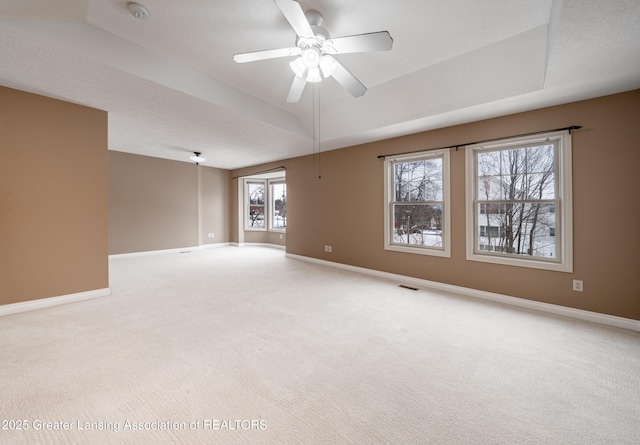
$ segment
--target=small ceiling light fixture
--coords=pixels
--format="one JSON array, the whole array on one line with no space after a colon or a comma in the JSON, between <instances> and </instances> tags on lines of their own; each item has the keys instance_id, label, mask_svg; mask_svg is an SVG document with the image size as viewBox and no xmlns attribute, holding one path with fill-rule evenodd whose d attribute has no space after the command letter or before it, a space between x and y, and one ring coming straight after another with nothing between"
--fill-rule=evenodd
<instances>
[{"instance_id":1,"label":"small ceiling light fixture","mask_svg":"<svg viewBox=\"0 0 640 445\"><path fill-rule=\"evenodd\" d=\"M143 6L137 3L133 2L128 2L127 7L130 13L137 19L142 20L146 19L149 15L148 10Z\"/></svg>"},{"instance_id":2,"label":"small ceiling light fixture","mask_svg":"<svg viewBox=\"0 0 640 445\"><path fill-rule=\"evenodd\" d=\"M200 165L198 164L207 160L203 157L202 157L200 152L194 152L194 155L196 156L191 156L190 159L196 163L198 165Z\"/></svg>"}]
</instances>

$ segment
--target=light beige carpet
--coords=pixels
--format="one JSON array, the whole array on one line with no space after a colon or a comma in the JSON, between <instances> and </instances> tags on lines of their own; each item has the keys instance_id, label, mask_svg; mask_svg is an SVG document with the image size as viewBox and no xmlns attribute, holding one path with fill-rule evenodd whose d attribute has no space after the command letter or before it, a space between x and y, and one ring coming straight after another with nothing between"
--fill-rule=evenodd
<instances>
[{"instance_id":1,"label":"light beige carpet","mask_svg":"<svg viewBox=\"0 0 640 445\"><path fill-rule=\"evenodd\" d=\"M281 250L255 247L227 247L200 251L110 260L110 284L113 296L0 318L0 443L5 444L156 444L565 444L640 444L640 334L427 290L410 291L395 283L286 258Z\"/></svg>"}]
</instances>

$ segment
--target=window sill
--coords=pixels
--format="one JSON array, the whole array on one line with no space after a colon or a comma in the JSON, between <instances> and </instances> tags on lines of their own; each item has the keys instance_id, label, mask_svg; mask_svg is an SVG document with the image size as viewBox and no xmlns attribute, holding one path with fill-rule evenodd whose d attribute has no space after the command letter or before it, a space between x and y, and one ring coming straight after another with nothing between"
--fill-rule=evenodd
<instances>
[{"instance_id":1,"label":"window sill","mask_svg":"<svg viewBox=\"0 0 640 445\"><path fill-rule=\"evenodd\" d=\"M570 273L573 273L573 265L568 262L552 262L548 261L522 258L503 257L495 255L487 255L472 253L467 253L467 260L511 266L546 270Z\"/></svg>"},{"instance_id":2,"label":"window sill","mask_svg":"<svg viewBox=\"0 0 640 445\"><path fill-rule=\"evenodd\" d=\"M400 252L405 253L432 256L450 258L450 252L445 249L437 249L414 247L410 247L406 246L396 245L388 244L390 245L385 245L385 250Z\"/></svg>"}]
</instances>

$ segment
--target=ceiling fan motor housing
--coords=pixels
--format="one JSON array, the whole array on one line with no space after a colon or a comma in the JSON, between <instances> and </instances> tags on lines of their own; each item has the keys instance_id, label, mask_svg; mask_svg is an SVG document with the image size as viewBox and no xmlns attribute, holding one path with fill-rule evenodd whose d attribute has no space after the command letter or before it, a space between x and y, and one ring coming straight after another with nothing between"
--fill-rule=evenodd
<instances>
[{"instance_id":1,"label":"ceiling fan motor housing","mask_svg":"<svg viewBox=\"0 0 640 445\"><path fill-rule=\"evenodd\" d=\"M329 32L324 28L320 26L315 25L311 25L311 28L316 36L316 40L319 37L323 39L323 40L327 40L331 38Z\"/></svg>"},{"instance_id":2,"label":"ceiling fan motor housing","mask_svg":"<svg viewBox=\"0 0 640 445\"><path fill-rule=\"evenodd\" d=\"M306 46L317 44L320 48L322 45L322 41L331 39L329 32L324 28L320 26L323 22L323 16L319 11L315 10L310 10L305 12L305 16L315 36L315 39L305 39L297 38L296 45L304 49Z\"/></svg>"},{"instance_id":3,"label":"ceiling fan motor housing","mask_svg":"<svg viewBox=\"0 0 640 445\"><path fill-rule=\"evenodd\" d=\"M321 25L323 21L323 17L321 13L319 11L315 10L310 10L304 13L307 20L311 26L319 26Z\"/></svg>"}]
</instances>

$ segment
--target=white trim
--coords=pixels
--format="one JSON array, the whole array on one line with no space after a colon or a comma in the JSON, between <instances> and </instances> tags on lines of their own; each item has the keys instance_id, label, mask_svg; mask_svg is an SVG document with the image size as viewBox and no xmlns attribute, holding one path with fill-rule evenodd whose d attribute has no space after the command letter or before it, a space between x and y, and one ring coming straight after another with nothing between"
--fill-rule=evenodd
<instances>
[{"instance_id":1,"label":"white trim","mask_svg":"<svg viewBox=\"0 0 640 445\"><path fill-rule=\"evenodd\" d=\"M354 266L289 253L285 253L287 258L299 260L337 268L353 272L369 275L388 280L415 285L438 290L455 293L490 301L562 316L606 325L640 332L640 320L636 320L557 305L546 303L505 295L437 282L385 272Z\"/></svg>"},{"instance_id":2,"label":"white trim","mask_svg":"<svg viewBox=\"0 0 640 445\"><path fill-rule=\"evenodd\" d=\"M268 181L265 179L258 179L249 177L245 177L243 185L244 192L243 201L243 206L244 210L243 215L244 227L244 231L266 232L268 228L268 186ZM264 215L264 227L253 227L248 225L248 216L250 212L249 210L251 206L249 194L249 184L257 184L262 183L264 190L264 202L262 206ZM257 203L255 206L259 206Z\"/></svg>"},{"instance_id":3,"label":"white trim","mask_svg":"<svg viewBox=\"0 0 640 445\"><path fill-rule=\"evenodd\" d=\"M286 248L286 246L282 245L275 244L269 243L244 243L240 244L234 243L237 247L265 247L283 250L287 249Z\"/></svg>"},{"instance_id":4,"label":"white trim","mask_svg":"<svg viewBox=\"0 0 640 445\"><path fill-rule=\"evenodd\" d=\"M443 149L427 151L402 155L390 156L385 159L384 164L384 249L386 250L402 252L406 253L428 255L449 258L451 257L451 222L450 175L450 150L447 148ZM421 160L430 157L442 157L443 191L442 205L443 207L443 249L425 246L394 244L391 239L391 234L393 226L393 217L391 209L392 196L394 196L393 183L394 176L393 169L394 162L401 161Z\"/></svg>"},{"instance_id":5,"label":"white trim","mask_svg":"<svg viewBox=\"0 0 640 445\"><path fill-rule=\"evenodd\" d=\"M283 245L268 243L244 243L228 242L226 243L222 243L204 244L200 246L167 249L116 254L109 255L109 260L114 260L141 257L153 255L177 253L186 253L195 250L199 250L232 246L237 247L266 247L284 250L287 248Z\"/></svg>"},{"instance_id":6,"label":"white trim","mask_svg":"<svg viewBox=\"0 0 640 445\"><path fill-rule=\"evenodd\" d=\"M273 227L275 209L274 208L274 197L273 188L274 184L284 184L285 192L285 203L286 201L286 190L287 186L286 178L285 176L272 179L268 179L267 183L268 195L267 193L268 203L268 231L272 232L281 233L286 233L286 226L281 228L277 228Z\"/></svg>"},{"instance_id":7,"label":"white trim","mask_svg":"<svg viewBox=\"0 0 640 445\"><path fill-rule=\"evenodd\" d=\"M113 260L137 257L147 256L152 255L172 253L178 253L195 250L199 250L211 248L215 248L228 246L233 243L213 243L211 244L205 244L198 246L156 250L135 252L119 254L115 254L109 255L109 259Z\"/></svg>"},{"instance_id":8,"label":"white trim","mask_svg":"<svg viewBox=\"0 0 640 445\"><path fill-rule=\"evenodd\" d=\"M466 260L521 267L525 267L555 271L573 273L573 249L572 158L571 135L568 130L554 132L549 132L533 137L529 136L517 137L504 141L489 142L466 146L465 163L466 191L465 195L466 221ZM556 233L560 240L558 261L550 261L540 258L531 258L502 255L493 255L476 251L476 209L474 205L476 186L476 163L475 152L518 146L527 143L538 143L545 142L551 139L559 141L558 161L556 165L556 177L560 178L558 185L558 194L560 201L560 206L556 210L556 217L559 221L560 231Z\"/></svg>"},{"instance_id":9,"label":"white trim","mask_svg":"<svg viewBox=\"0 0 640 445\"><path fill-rule=\"evenodd\" d=\"M78 302L101 297L108 296L112 293L109 288L103 288L94 290L81 292L67 295L52 297L9 304L0 306L0 317L13 314L35 310L71 303Z\"/></svg>"},{"instance_id":10,"label":"white trim","mask_svg":"<svg viewBox=\"0 0 640 445\"><path fill-rule=\"evenodd\" d=\"M204 244L200 245L197 249L201 250L203 249L216 248L226 247L231 245L231 243L227 242L225 243L214 243Z\"/></svg>"},{"instance_id":11,"label":"white trim","mask_svg":"<svg viewBox=\"0 0 640 445\"><path fill-rule=\"evenodd\" d=\"M178 253L186 251L195 250L199 249L198 245L193 247L187 247L167 249L162 249L156 250L135 252L119 254L113 254L108 256L110 260L124 259L129 258L147 256L152 255L172 253Z\"/></svg>"}]
</instances>

